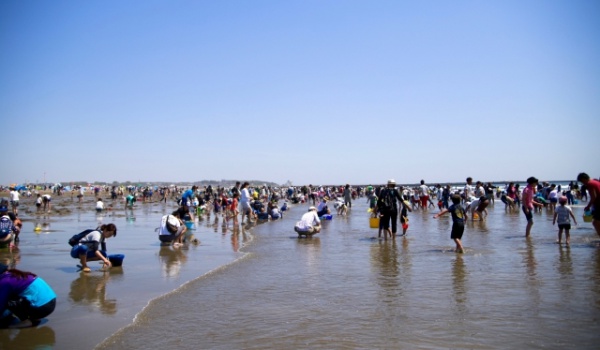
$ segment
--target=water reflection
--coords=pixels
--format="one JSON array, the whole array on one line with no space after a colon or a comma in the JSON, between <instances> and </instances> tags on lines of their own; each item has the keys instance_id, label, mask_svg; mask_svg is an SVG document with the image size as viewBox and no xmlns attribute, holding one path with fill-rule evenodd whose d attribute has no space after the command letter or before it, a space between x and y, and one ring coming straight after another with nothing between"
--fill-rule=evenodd
<instances>
[{"instance_id":1,"label":"water reflection","mask_svg":"<svg viewBox=\"0 0 600 350\"><path fill-rule=\"evenodd\" d=\"M20 263L21 257L20 253L18 249L10 249L12 250L6 249L7 250L2 249L4 250L0 250L0 263L1 263L10 267L8 268L17 268L17 265Z\"/></svg>"},{"instance_id":2,"label":"water reflection","mask_svg":"<svg viewBox=\"0 0 600 350\"><path fill-rule=\"evenodd\" d=\"M452 281L453 293L456 309L461 316L456 319L463 319L466 314L466 310L467 292L465 284L468 273L465 268L464 259L462 254L456 254L455 258L452 262Z\"/></svg>"},{"instance_id":3,"label":"water reflection","mask_svg":"<svg viewBox=\"0 0 600 350\"><path fill-rule=\"evenodd\" d=\"M0 344L6 349L53 349L56 342L56 338L54 330L47 326L33 328L6 330L0 331Z\"/></svg>"},{"instance_id":4,"label":"water reflection","mask_svg":"<svg viewBox=\"0 0 600 350\"><path fill-rule=\"evenodd\" d=\"M573 274L573 270L571 256L571 250L569 246L558 245L559 254L558 257L558 266L557 264L559 274L562 280L563 277L571 276Z\"/></svg>"},{"instance_id":5,"label":"water reflection","mask_svg":"<svg viewBox=\"0 0 600 350\"><path fill-rule=\"evenodd\" d=\"M106 216L106 212L102 211L103 212L96 212L96 217L97 227L100 227L103 223L104 219Z\"/></svg>"},{"instance_id":6,"label":"water reflection","mask_svg":"<svg viewBox=\"0 0 600 350\"><path fill-rule=\"evenodd\" d=\"M162 263L162 276L168 278L172 278L178 276L182 266L187 260L187 257L182 248L183 247L174 247L171 245L167 245L165 246L161 246L159 253L159 258Z\"/></svg>"},{"instance_id":7,"label":"water reflection","mask_svg":"<svg viewBox=\"0 0 600 350\"><path fill-rule=\"evenodd\" d=\"M135 222L136 218L134 214L134 212L132 208L126 208L126 221L127 223L131 223Z\"/></svg>"},{"instance_id":8,"label":"water reflection","mask_svg":"<svg viewBox=\"0 0 600 350\"><path fill-rule=\"evenodd\" d=\"M75 279L71 284L71 288L69 294L69 299L75 303L91 308L92 311L99 310L104 314L111 315L117 313L117 303L116 299L108 299L106 295L106 287L111 275L110 273L104 273L100 275L95 273L87 273L81 272L79 278Z\"/></svg>"},{"instance_id":9,"label":"water reflection","mask_svg":"<svg viewBox=\"0 0 600 350\"><path fill-rule=\"evenodd\" d=\"M398 281L399 271L398 249L396 240L388 240L390 241L380 240L371 246L371 256L370 260L373 268L377 273L376 280L381 288L382 298L386 300L397 297L399 293L401 294L399 282Z\"/></svg>"},{"instance_id":10,"label":"water reflection","mask_svg":"<svg viewBox=\"0 0 600 350\"><path fill-rule=\"evenodd\" d=\"M526 247L525 252L523 257L523 261L525 266L527 277L528 277L525 282L527 291L529 292L530 301L529 306L534 307L531 309L538 310L541 300L539 289L539 282L537 276L537 262L534 253L534 246L533 241L531 237L526 237Z\"/></svg>"},{"instance_id":11,"label":"water reflection","mask_svg":"<svg viewBox=\"0 0 600 350\"><path fill-rule=\"evenodd\" d=\"M308 237L302 238L297 240L297 246L301 251L306 263L309 268L312 268L318 265L321 248L321 242L319 237Z\"/></svg>"},{"instance_id":12,"label":"water reflection","mask_svg":"<svg viewBox=\"0 0 600 350\"><path fill-rule=\"evenodd\" d=\"M593 286L592 290L594 291L595 299L595 304L597 309L600 309L600 247L596 246L593 256L593 269L594 267L593 274Z\"/></svg>"},{"instance_id":13,"label":"water reflection","mask_svg":"<svg viewBox=\"0 0 600 350\"><path fill-rule=\"evenodd\" d=\"M36 234L47 233L51 232L51 227L48 216L44 216L40 218L37 218L34 224L34 231Z\"/></svg>"}]
</instances>

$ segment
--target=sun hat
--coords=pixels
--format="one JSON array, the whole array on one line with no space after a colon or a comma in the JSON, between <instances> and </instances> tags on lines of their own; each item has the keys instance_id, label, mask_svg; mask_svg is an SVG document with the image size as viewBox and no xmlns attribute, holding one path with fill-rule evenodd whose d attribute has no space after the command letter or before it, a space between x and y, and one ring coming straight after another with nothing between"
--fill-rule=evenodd
<instances>
[{"instance_id":1,"label":"sun hat","mask_svg":"<svg viewBox=\"0 0 600 350\"><path fill-rule=\"evenodd\" d=\"M315 210L316 212L316 207L312 206L310 207L309 207L308 211Z\"/></svg>"},{"instance_id":2,"label":"sun hat","mask_svg":"<svg viewBox=\"0 0 600 350\"><path fill-rule=\"evenodd\" d=\"M568 203L567 202L567 197L563 196L562 195L559 199L559 203L564 204Z\"/></svg>"},{"instance_id":3,"label":"sun hat","mask_svg":"<svg viewBox=\"0 0 600 350\"><path fill-rule=\"evenodd\" d=\"M389 179L387 183L389 185L396 185L396 183L394 179Z\"/></svg>"}]
</instances>

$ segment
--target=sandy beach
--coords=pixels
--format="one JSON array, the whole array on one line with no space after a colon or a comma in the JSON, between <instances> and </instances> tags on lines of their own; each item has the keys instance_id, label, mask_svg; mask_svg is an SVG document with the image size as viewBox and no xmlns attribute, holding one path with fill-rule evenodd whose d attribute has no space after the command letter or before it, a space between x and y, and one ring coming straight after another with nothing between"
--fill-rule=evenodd
<instances>
[{"instance_id":1,"label":"sandy beach","mask_svg":"<svg viewBox=\"0 0 600 350\"><path fill-rule=\"evenodd\" d=\"M33 329L0 330L0 348L27 349L42 345L49 345L55 348L69 348L90 349L107 337L132 321L135 316L149 301L173 290L197 277L227 264L243 256L238 249L251 238L249 234L240 235L240 241L233 241L227 236L223 236L222 227L207 219L198 222L193 231L202 240L199 245L187 245L178 249L160 246L155 229L159 225L161 216L178 208L174 200L167 203L137 203L133 210L125 210L122 202L103 198L107 205L113 205L114 209L99 213L95 211L96 196L87 194L79 204L77 196L68 194L60 196L53 195L51 212L38 212L35 206L35 197L20 199L19 216L24 223L18 247L12 251L7 248L0 249L0 260L19 269L34 272L46 280L57 293L57 306L47 323ZM114 267L106 272L100 271L101 265L96 262L90 264L93 270L90 274L80 272L76 265L79 261L70 257L70 246L66 243L72 235L88 228L93 228L108 222L116 223L118 230L118 236L107 240L108 254L120 253L125 255L122 267Z\"/></svg>"},{"instance_id":2,"label":"sandy beach","mask_svg":"<svg viewBox=\"0 0 600 350\"><path fill-rule=\"evenodd\" d=\"M281 220L236 231L222 225L222 219L213 217L195 222L194 233L201 243L180 248L160 247L155 230L162 215L176 208L176 203L136 203L134 210L125 210L122 203L114 203L114 210L96 214L93 196L80 203L68 197L53 197L52 213L36 214L32 199L24 198L21 209L24 225L18 251L0 250L0 259L41 275L55 290L58 296L57 309L37 328L0 330L0 348L29 349L44 347L63 349L231 349L235 348L258 349L305 348L315 349L410 348L432 349L445 348L595 348L600 310L600 253L597 236L589 223L581 223L572 230L571 246L557 245L551 213L545 210L535 214L531 239L524 238L525 219L519 210L506 211L500 201L490 206L487 221L467 223L463 240L465 254L456 254L449 238L451 221L448 217L432 219L437 210L411 212L408 236L385 241L377 239L377 230L369 228L366 198L355 200L348 216L336 216L323 223L323 231L312 239L299 239L293 229L294 222L308 209L308 204L296 204ZM102 273L99 263L91 273L78 272L77 261L69 256L68 238L78 231L110 222L117 224L118 236L107 241L108 252L126 254L123 265ZM572 206L576 216L580 219L584 204ZM36 225L44 229L35 233Z\"/></svg>"}]
</instances>

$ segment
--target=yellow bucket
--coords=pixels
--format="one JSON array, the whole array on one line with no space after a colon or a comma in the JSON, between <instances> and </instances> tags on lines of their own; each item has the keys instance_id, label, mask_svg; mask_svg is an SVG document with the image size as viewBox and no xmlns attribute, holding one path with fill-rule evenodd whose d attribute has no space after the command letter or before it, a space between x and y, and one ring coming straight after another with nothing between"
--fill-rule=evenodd
<instances>
[{"instance_id":1,"label":"yellow bucket","mask_svg":"<svg viewBox=\"0 0 600 350\"><path fill-rule=\"evenodd\" d=\"M370 229L371 228L379 228L380 218L378 217L371 217L369 220Z\"/></svg>"},{"instance_id":2,"label":"yellow bucket","mask_svg":"<svg viewBox=\"0 0 600 350\"><path fill-rule=\"evenodd\" d=\"M583 216L583 220L584 222L588 222L588 223L593 221L593 217L591 213L592 212L585 212Z\"/></svg>"}]
</instances>

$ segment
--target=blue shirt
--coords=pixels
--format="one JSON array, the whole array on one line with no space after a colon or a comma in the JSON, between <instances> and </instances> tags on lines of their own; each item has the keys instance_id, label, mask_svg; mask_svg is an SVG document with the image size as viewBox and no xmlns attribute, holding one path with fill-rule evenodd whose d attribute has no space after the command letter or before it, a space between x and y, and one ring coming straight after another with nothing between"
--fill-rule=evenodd
<instances>
[{"instance_id":1,"label":"blue shirt","mask_svg":"<svg viewBox=\"0 0 600 350\"><path fill-rule=\"evenodd\" d=\"M7 272L0 274L0 314L6 309L9 300L15 299L19 297L23 297L30 301L31 305L35 307L41 306L56 298L56 294L51 288L43 279L29 275L24 278L18 278L8 271Z\"/></svg>"},{"instance_id":2,"label":"blue shirt","mask_svg":"<svg viewBox=\"0 0 600 350\"><path fill-rule=\"evenodd\" d=\"M452 216L453 223L456 224L464 225L465 211L461 204L452 204L448 209Z\"/></svg>"}]
</instances>

